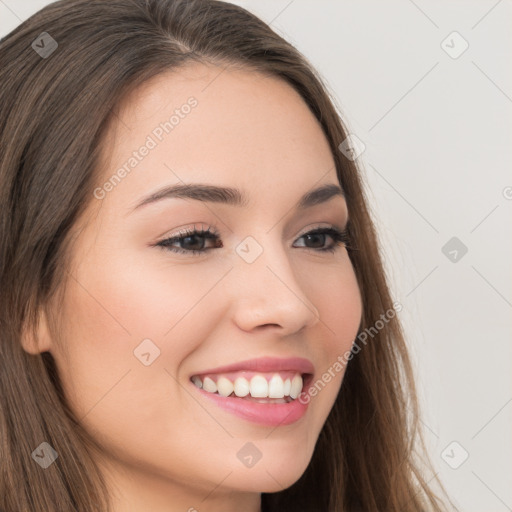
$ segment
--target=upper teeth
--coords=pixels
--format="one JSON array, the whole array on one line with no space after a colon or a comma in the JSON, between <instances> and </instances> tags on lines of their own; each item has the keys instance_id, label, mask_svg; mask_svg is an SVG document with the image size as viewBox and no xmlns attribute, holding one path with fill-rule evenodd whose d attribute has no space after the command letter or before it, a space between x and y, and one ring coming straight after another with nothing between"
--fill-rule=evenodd
<instances>
[{"instance_id":1,"label":"upper teeth","mask_svg":"<svg viewBox=\"0 0 512 512\"><path fill-rule=\"evenodd\" d=\"M210 393L218 393L219 395L227 397L233 393L238 397L244 397L249 395L255 398L282 398L286 396L296 399L302 390L303 382L301 375L297 373L291 378L283 379L281 375L277 374L272 374L269 379L263 374L256 374L249 381L247 378L240 376L234 379L234 381L223 375L219 376L216 381L207 376L203 378L195 375L192 379L193 383L198 387Z\"/></svg>"}]
</instances>

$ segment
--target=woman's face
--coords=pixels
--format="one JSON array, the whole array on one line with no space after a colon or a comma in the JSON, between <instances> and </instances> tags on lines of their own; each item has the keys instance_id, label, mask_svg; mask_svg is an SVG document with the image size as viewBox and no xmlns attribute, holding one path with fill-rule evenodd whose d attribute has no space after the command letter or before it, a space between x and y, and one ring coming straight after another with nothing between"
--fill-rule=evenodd
<instances>
[{"instance_id":1,"label":"woman's face","mask_svg":"<svg viewBox=\"0 0 512 512\"><path fill-rule=\"evenodd\" d=\"M344 371L334 364L352 346L361 319L361 301L357 281L346 249L329 231L304 237L315 228L344 230L349 215L342 194L320 195L306 206L297 206L307 193L326 185L339 186L329 146L317 121L298 94L284 82L252 72L193 64L175 73L160 75L131 95L118 114L105 145L106 166L74 245L69 279L59 316L62 330L49 342L72 410L104 449L97 456L119 493L119 501L156 506L170 496L184 511L230 497L254 499L258 492L277 492L293 484L307 468L319 434L339 391ZM167 187L199 184L237 189L244 199L239 205L234 194L197 192L195 197L167 194L139 204ZM331 369L315 396L295 401L303 377L313 384ZM186 231L211 231L190 236Z\"/></svg>"}]
</instances>

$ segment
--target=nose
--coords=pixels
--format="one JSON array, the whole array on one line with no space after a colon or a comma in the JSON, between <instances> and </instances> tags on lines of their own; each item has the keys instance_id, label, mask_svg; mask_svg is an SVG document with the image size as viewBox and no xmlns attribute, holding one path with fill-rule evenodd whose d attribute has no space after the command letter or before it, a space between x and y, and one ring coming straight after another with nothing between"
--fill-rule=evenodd
<instances>
[{"instance_id":1,"label":"nose","mask_svg":"<svg viewBox=\"0 0 512 512\"><path fill-rule=\"evenodd\" d=\"M270 326L279 330L279 335L283 336L297 332L304 328L314 326L321 318L318 310L305 293L303 284L290 263L290 259L283 247L275 243L272 248L266 247L254 262L249 263L241 257L235 257L235 268L230 281L232 283L231 294L234 311L233 317L235 322L242 330L249 331Z\"/></svg>"}]
</instances>

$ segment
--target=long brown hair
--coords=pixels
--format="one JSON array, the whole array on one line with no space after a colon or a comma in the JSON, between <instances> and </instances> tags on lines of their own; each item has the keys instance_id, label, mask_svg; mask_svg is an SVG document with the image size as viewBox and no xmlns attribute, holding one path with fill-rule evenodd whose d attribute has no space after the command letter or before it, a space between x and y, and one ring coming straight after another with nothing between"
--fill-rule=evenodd
<instances>
[{"instance_id":1,"label":"long brown hair","mask_svg":"<svg viewBox=\"0 0 512 512\"><path fill-rule=\"evenodd\" d=\"M322 81L304 57L260 19L238 6L214 0L61 0L45 7L0 40L0 382L0 508L7 511L58 512L70 510L85 512L109 510L108 491L88 448L95 445L66 404L51 353L31 354L23 350L20 340L24 332L35 332L40 313L65 285L69 250L77 220L92 199L106 130L124 96L150 78L193 61L255 70L283 79L300 94L321 125L335 158L337 176L345 192L350 215L349 232L353 245L349 252L365 305L359 333L374 329L371 339L350 359L337 400L322 430L308 468L295 484L280 492L261 495L264 511L444 511L423 473L432 466L416 461L418 452L428 461L419 425L415 386L403 336L396 314L387 319L385 327L377 330L374 323L393 307L358 168L337 149L347 134ZM58 457L44 472L34 461L34 453L44 441L56 450Z\"/></svg>"}]
</instances>

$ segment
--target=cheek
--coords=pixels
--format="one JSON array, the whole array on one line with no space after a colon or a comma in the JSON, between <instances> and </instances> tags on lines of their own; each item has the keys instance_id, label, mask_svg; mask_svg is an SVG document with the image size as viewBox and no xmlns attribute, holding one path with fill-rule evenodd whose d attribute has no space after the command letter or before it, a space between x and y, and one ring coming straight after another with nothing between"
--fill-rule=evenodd
<instances>
[{"instance_id":1,"label":"cheek","mask_svg":"<svg viewBox=\"0 0 512 512\"><path fill-rule=\"evenodd\" d=\"M175 267L161 262L156 266L141 264L141 258L125 259L108 258L97 252L77 269L68 286L61 315L64 320L61 345L54 348L52 352L61 371L68 397L84 415L120 378L130 380L141 371L140 382L151 382L158 373L165 374L166 381L170 378L164 369L175 375L181 362L207 338L219 316L211 299L216 293L208 293L226 270L220 269L207 273L195 265ZM130 391L133 400L144 393L141 387ZM151 360L151 365L144 365L144 360ZM124 389L127 385L123 383L119 388ZM141 355L149 352L149 358ZM167 381L164 388L170 389Z\"/></svg>"},{"instance_id":2,"label":"cheek","mask_svg":"<svg viewBox=\"0 0 512 512\"><path fill-rule=\"evenodd\" d=\"M59 341L51 351L55 359L68 403L78 419L105 449L124 459L130 454L141 460L145 459L159 461L165 467L162 447L153 441L159 438L172 451L180 452L180 446L170 446L176 442L174 432L180 432L182 447L194 445L193 429L187 429L182 424L191 406L173 376L179 373L179 366L201 343L211 329L211 323L207 314L211 301L201 299L218 279L218 274L202 280L196 271L197 282L189 283L193 272L191 265L187 271L168 269L169 278L164 278L165 272L148 271L141 265L138 269L133 265L93 265L92 259L89 268L82 266L68 285L62 311L63 329L59 334ZM136 349L147 339L144 352L150 351L151 364L146 365L139 359L141 352Z\"/></svg>"},{"instance_id":3,"label":"cheek","mask_svg":"<svg viewBox=\"0 0 512 512\"><path fill-rule=\"evenodd\" d=\"M207 312L201 301L223 273L222 269L208 273L197 266L173 265L163 260L158 261L156 265L146 264L142 258L133 257L129 259L123 257L120 263L96 264L91 260L90 268L82 267L71 295L68 299L69 311L83 326L87 326L87 334L93 347L105 348L105 343L114 350L131 352L141 341L147 338L152 339L162 350L164 345L171 345L179 350L179 343L167 343L199 311L202 316ZM106 261L99 254L95 261Z\"/></svg>"},{"instance_id":4,"label":"cheek","mask_svg":"<svg viewBox=\"0 0 512 512\"><path fill-rule=\"evenodd\" d=\"M309 283L312 301L316 306L320 315L320 323L319 327L323 332L322 341L318 355L320 360L327 362L321 357L321 353L329 357L329 362L333 363L337 356L350 349L357 334L362 316L362 301L357 279L347 254L336 269L328 268L317 274L314 282Z\"/></svg>"},{"instance_id":5,"label":"cheek","mask_svg":"<svg viewBox=\"0 0 512 512\"><path fill-rule=\"evenodd\" d=\"M312 292L312 300L320 313L319 334L312 346L315 352L314 358L321 363L316 369L315 379L310 383L309 388L310 401L319 411L317 418L319 428L325 420L333 405L342 384L347 364L347 355L350 351L357 335L361 319L362 311L361 295L353 268L348 259L335 271L331 269L324 275L323 279L316 280L314 285L310 285Z\"/></svg>"}]
</instances>

